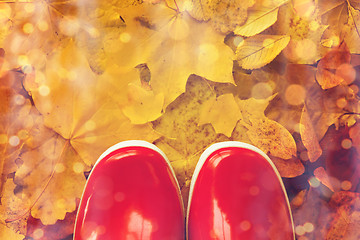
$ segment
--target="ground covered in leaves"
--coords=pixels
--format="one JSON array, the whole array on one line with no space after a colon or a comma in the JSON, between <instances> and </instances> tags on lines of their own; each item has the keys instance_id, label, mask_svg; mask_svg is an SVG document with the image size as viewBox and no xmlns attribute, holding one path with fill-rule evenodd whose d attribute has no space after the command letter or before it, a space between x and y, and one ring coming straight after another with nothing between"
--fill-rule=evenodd
<instances>
[{"instance_id":1,"label":"ground covered in leaves","mask_svg":"<svg viewBox=\"0 0 360 240\"><path fill-rule=\"evenodd\" d=\"M202 151L214 142L234 140L253 144L269 155L282 176L291 202L297 239L360 239L360 96L360 2L356 0L210 0L125 0L103 1L58 0L0 1L0 239L71 239L77 206L88 174L97 158L108 147L122 140L139 139L154 143L167 154L177 175L186 205L189 186L194 168Z\"/></svg>"}]
</instances>

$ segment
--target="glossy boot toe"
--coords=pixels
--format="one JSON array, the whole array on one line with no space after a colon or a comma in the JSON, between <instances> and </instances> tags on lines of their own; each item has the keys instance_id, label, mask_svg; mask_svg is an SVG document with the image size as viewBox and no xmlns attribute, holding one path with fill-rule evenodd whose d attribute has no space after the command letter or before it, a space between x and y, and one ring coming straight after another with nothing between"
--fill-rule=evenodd
<instances>
[{"instance_id":1,"label":"glossy boot toe","mask_svg":"<svg viewBox=\"0 0 360 240\"><path fill-rule=\"evenodd\" d=\"M172 169L165 156L155 145L142 141L126 141L115 145L104 152L95 165L87 181L79 207L75 227L74 240L157 240L161 239L184 240L184 212L179 187Z\"/></svg>"},{"instance_id":2,"label":"glossy boot toe","mask_svg":"<svg viewBox=\"0 0 360 240\"><path fill-rule=\"evenodd\" d=\"M225 240L260 240L264 239L275 240L295 240L292 219L289 203L282 180L272 161L260 150L248 144L237 142L222 142L210 146L202 155L196 167L190 188L187 221L187 230L188 240L206 240L210 239Z\"/></svg>"}]
</instances>

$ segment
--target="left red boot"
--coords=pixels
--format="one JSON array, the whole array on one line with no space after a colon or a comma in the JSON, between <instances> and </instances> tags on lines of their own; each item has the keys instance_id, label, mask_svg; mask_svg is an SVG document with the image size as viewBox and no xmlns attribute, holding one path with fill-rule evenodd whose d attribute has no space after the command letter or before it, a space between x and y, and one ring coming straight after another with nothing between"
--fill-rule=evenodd
<instances>
[{"instance_id":1,"label":"left red boot","mask_svg":"<svg viewBox=\"0 0 360 240\"><path fill-rule=\"evenodd\" d=\"M173 171L164 154L155 145L142 141L126 141L115 145L103 153L96 163L89 177L79 206L74 233L74 240L180 240L185 240L184 213L180 191Z\"/></svg>"}]
</instances>

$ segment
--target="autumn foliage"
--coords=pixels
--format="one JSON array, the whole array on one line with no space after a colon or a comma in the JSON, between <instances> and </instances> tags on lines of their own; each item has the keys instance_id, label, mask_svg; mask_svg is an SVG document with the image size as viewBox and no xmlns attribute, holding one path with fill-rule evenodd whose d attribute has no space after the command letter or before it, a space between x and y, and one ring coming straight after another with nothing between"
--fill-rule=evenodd
<instances>
[{"instance_id":1,"label":"autumn foliage","mask_svg":"<svg viewBox=\"0 0 360 240\"><path fill-rule=\"evenodd\" d=\"M360 39L360 2L356 0L225 0L125 0L103 1L58 0L0 1L0 239L71 239L77 206L88 174L100 154L110 146L122 140L139 139L152 142L166 153L177 175L185 202L194 168L202 151L214 142L233 140L253 144L269 155L283 177L292 206L296 235L299 240L314 239L359 239L360 217Z\"/></svg>"}]
</instances>

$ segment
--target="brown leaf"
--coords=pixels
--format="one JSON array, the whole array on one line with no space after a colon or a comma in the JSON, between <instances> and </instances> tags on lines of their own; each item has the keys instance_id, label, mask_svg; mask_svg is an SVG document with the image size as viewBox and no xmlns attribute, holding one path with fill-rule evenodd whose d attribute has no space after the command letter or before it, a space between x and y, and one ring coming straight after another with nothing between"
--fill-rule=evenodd
<instances>
[{"instance_id":1,"label":"brown leaf","mask_svg":"<svg viewBox=\"0 0 360 240\"><path fill-rule=\"evenodd\" d=\"M301 117L300 122L300 133L302 141L307 150L308 156L310 162L315 162L322 154L322 150L320 146L319 141L317 137L313 126L310 117L309 117L307 108L304 106Z\"/></svg>"},{"instance_id":2,"label":"brown leaf","mask_svg":"<svg viewBox=\"0 0 360 240\"><path fill-rule=\"evenodd\" d=\"M281 176L287 178L293 178L301 175L305 172L305 168L301 161L298 158L294 157L290 159L283 159L271 156L270 156Z\"/></svg>"},{"instance_id":3,"label":"brown leaf","mask_svg":"<svg viewBox=\"0 0 360 240\"><path fill-rule=\"evenodd\" d=\"M344 41L341 45L331 50L322 58L318 64L318 68L316 74L316 79L320 85L324 89L328 89L339 85L345 81L346 82L341 73L336 70L342 67L350 64L351 56L347 46Z\"/></svg>"},{"instance_id":4,"label":"brown leaf","mask_svg":"<svg viewBox=\"0 0 360 240\"><path fill-rule=\"evenodd\" d=\"M360 227L360 194L352 192L343 192L334 193L329 204L329 205L336 210L336 214L333 219L331 223L330 227L325 239L328 240L342 239L347 240L360 239L360 233L359 231Z\"/></svg>"}]
</instances>

